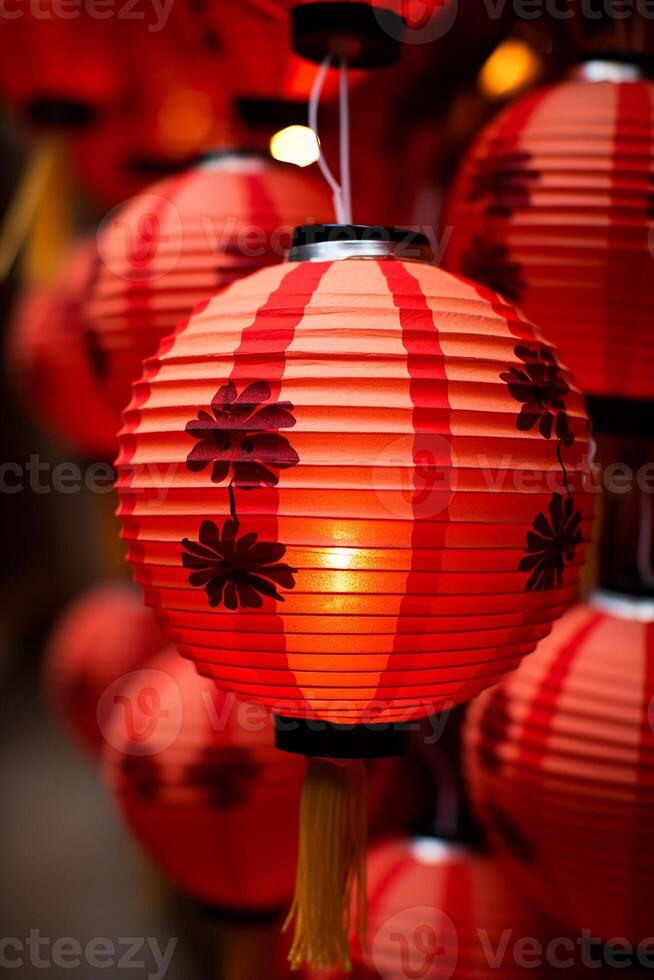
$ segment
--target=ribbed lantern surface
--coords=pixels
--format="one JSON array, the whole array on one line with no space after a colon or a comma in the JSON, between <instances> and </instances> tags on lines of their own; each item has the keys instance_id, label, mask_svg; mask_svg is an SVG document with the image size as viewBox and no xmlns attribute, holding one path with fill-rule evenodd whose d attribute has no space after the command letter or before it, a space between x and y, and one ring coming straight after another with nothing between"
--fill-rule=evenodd
<instances>
[{"instance_id":1,"label":"ribbed lantern surface","mask_svg":"<svg viewBox=\"0 0 654 980\"><path fill-rule=\"evenodd\" d=\"M102 720L104 714L100 702L108 688L125 675L138 669L164 646L165 642L152 611L144 605L140 594L130 583L115 581L92 587L72 602L59 618L47 641L44 664L44 689L47 699L60 716L77 742L95 756L100 754L105 735Z\"/></svg>"},{"instance_id":2,"label":"ribbed lantern surface","mask_svg":"<svg viewBox=\"0 0 654 980\"><path fill-rule=\"evenodd\" d=\"M329 196L300 169L251 154L217 153L204 163L158 183L108 217L98 243L101 258L92 294L86 310L88 322L104 362L103 388L117 415L129 402L132 382L140 376L143 358L155 353L159 342L199 303L242 276L283 259L291 228L298 223L322 220L330 210Z\"/></svg>"},{"instance_id":3,"label":"ribbed lantern surface","mask_svg":"<svg viewBox=\"0 0 654 980\"><path fill-rule=\"evenodd\" d=\"M88 297L98 260L94 242L79 243L64 257L60 274L54 284L29 287L18 298L9 331L8 352L9 371L25 409L50 433L80 454L107 459L116 455L118 420L103 396L102 384L102 359L87 328L82 311Z\"/></svg>"},{"instance_id":4,"label":"ribbed lantern surface","mask_svg":"<svg viewBox=\"0 0 654 980\"><path fill-rule=\"evenodd\" d=\"M448 268L488 285L515 301L561 351L583 393L634 398L654 398L654 306L650 297L654 171L654 85L646 80L592 81L590 65L580 77L528 95L494 119L475 142L456 183L447 221L454 231L445 258ZM620 70L624 78L630 77L628 65Z\"/></svg>"},{"instance_id":5,"label":"ribbed lantern surface","mask_svg":"<svg viewBox=\"0 0 654 980\"><path fill-rule=\"evenodd\" d=\"M471 706L466 733L467 770L478 813L513 874L559 918L575 929L586 928L606 940L617 935L638 943L651 934L652 885L654 868L654 740L651 703L654 680L654 612L650 603L625 604L620 600L611 607L583 603L570 610L536 652L513 674Z\"/></svg>"},{"instance_id":6,"label":"ribbed lantern surface","mask_svg":"<svg viewBox=\"0 0 654 980\"><path fill-rule=\"evenodd\" d=\"M292 263L258 272L207 303L149 360L125 417L118 482L123 533L137 578L179 650L220 685L293 717L317 715L330 721L394 720L422 715L473 696L520 662L572 600L591 520L592 500L586 484L588 432L580 395L540 334L496 296L424 263L387 258Z\"/></svg>"},{"instance_id":7,"label":"ribbed lantern surface","mask_svg":"<svg viewBox=\"0 0 654 980\"><path fill-rule=\"evenodd\" d=\"M543 942L548 928L541 915L503 879L501 871L489 856L474 853L462 846L428 838L398 838L379 844L370 851L368 865L369 924L368 933L368 954L355 947L353 972L306 973L307 980L343 980L350 975L353 980L405 980L409 977L423 977L432 980L492 980L505 980L534 975L533 961L527 968L514 952L514 944L528 936L533 943ZM550 976L546 967L542 967L537 976Z\"/></svg>"}]
</instances>

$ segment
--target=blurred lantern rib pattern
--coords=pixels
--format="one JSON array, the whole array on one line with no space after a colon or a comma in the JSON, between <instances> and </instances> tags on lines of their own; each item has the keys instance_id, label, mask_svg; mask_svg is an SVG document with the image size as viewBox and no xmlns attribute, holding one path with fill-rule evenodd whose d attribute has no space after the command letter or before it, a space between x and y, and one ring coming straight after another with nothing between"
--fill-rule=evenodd
<instances>
[{"instance_id":1,"label":"blurred lantern rib pattern","mask_svg":"<svg viewBox=\"0 0 654 980\"><path fill-rule=\"evenodd\" d=\"M472 697L519 663L572 600L590 526L592 503L585 484L589 435L581 397L534 328L493 294L425 264L390 259L294 263L258 272L204 305L149 360L125 418L118 481L123 532L138 581L178 649L219 685L296 717L318 716L330 721L398 720L417 717Z\"/></svg>"},{"instance_id":2,"label":"blurred lantern rib pattern","mask_svg":"<svg viewBox=\"0 0 654 980\"><path fill-rule=\"evenodd\" d=\"M654 174L654 84L644 81L585 81L582 67L577 78L529 95L491 122L474 145L456 183L448 220L454 231L445 257L449 268L493 287L520 305L524 312L558 348L584 394L654 399L654 305L650 300Z\"/></svg>"},{"instance_id":3,"label":"blurred lantern rib pattern","mask_svg":"<svg viewBox=\"0 0 654 980\"><path fill-rule=\"evenodd\" d=\"M331 210L326 192L296 168L277 164L253 154L216 153L203 164L160 182L127 204L108 224L99 240L101 261L87 313L94 340L106 360L107 369L103 387L117 414L128 404L132 382L140 376L143 359L155 353L159 342L199 303L242 276L282 260L293 225L322 219Z\"/></svg>"},{"instance_id":4,"label":"blurred lantern rib pattern","mask_svg":"<svg viewBox=\"0 0 654 980\"><path fill-rule=\"evenodd\" d=\"M423 977L432 980L491 980L494 976L504 980L533 974L533 969L519 965L513 954L512 944L523 937L542 937L545 925L527 902L507 884L491 858L439 840L418 838L389 840L370 849L368 874L369 908L368 955L359 948L354 951L353 973L306 973L307 980L344 980L349 975L355 980L405 980L409 977Z\"/></svg>"},{"instance_id":5,"label":"blurred lantern rib pattern","mask_svg":"<svg viewBox=\"0 0 654 980\"><path fill-rule=\"evenodd\" d=\"M586 928L605 939L619 935L637 943L650 934L654 873L654 814L652 780L654 753L652 694L654 687L654 609L649 602L619 600L615 603L581 604L569 612L531 658L493 690L486 692L469 710L466 737L467 772L478 813L500 854L508 861L517 881L523 884L558 918L575 929Z\"/></svg>"},{"instance_id":6,"label":"blurred lantern rib pattern","mask_svg":"<svg viewBox=\"0 0 654 980\"><path fill-rule=\"evenodd\" d=\"M76 451L86 456L112 459L116 454L118 422L98 387L102 372L102 359L85 324L82 310L90 291L98 259L95 242L81 242L63 257L61 274L53 285L28 288L18 300L10 328L8 346L9 368L24 406L46 430Z\"/></svg>"},{"instance_id":7,"label":"blurred lantern rib pattern","mask_svg":"<svg viewBox=\"0 0 654 980\"><path fill-rule=\"evenodd\" d=\"M102 747L104 734L98 723L98 709L100 700L108 688L123 676L142 667L146 660L162 649L165 641L151 611L142 603L142 598L132 585L122 582L113 582L91 588L69 605L55 625L46 647L44 667L45 694L79 744L94 755L98 755Z\"/></svg>"},{"instance_id":8,"label":"blurred lantern rib pattern","mask_svg":"<svg viewBox=\"0 0 654 980\"><path fill-rule=\"evenodd\" d=\"M288 900L293 891L297 842L297 808L306 766L304 759L286 756L275 750L272 721L264 709L242 704L199 676L192 665L170 649L148 663L146 680L138 676L121 691L126 704L138 705L145 684L158 710L147 739L135 742L119 705L111 719L104 759L105 777L127 823L148 854L184 893L223 910L276 910ZM134 731L141 725L140 717L135 716Z\"/></svg>"}]
</instances>

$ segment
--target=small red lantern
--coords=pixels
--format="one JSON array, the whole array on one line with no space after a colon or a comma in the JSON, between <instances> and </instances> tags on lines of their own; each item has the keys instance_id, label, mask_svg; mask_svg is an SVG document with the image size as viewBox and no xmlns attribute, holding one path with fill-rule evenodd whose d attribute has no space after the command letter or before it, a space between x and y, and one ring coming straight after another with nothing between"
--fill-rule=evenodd
<instances>
[{"instance_id":1,"label":"small red lantern","mask_svg":"<svg viewBox=\"0 0 654 980\"><path fill-rule=\"evenodd\" d=\"M651 235L654 165L654 84L638 78L638 70L628 64L608 66L590 62L567 81L528 95L494 119L474 144L456 185L447 223L454 231L445 257L449 268L492 287L517 303L560 349L583 392L595 395L654 399L654 308L649 296L652 249Z\"/></svg>"},{"instance_id":2,"label":"small red lantern","mask_svg":"<svg viewBox=\"0 0 654 980\"><path fill-rule=\"evenodd\" d=\"M462 846L430 838L391 840L371 848L368 865L369 926L367 951L355 947L353 973L307 973L307 980L376 980L405 980L409 977L423 977L432 980L490 980L494 977L504 980L533 975L534 961L525 966L514 954L514 945L529 936L532 945L543 941L547 929L542 919L504 879L495 862L487 856L474 853Z\"/></svg>"},{"instance_id":3,"label":"small red lantern","mask_svg":"<svg viewBox=\"0 0 654 980\"><path fill-rule=\"evenodd\" d=\"M79 132L93 127L104 113L119 103L124 91L123 77L119 68L120 34L111 20L95 20L83 10L78 10L76 15L63 17L55 4L42 0L37 13L28 2L23 10L6 11L0 22L0 96L27 121L42 129Z\"/></svg>"},{"instance_id":4,"label":"small red lantern","mask_svg":"<svg viewBox=\"0 0 654 980\"><path fill-rule=\"evenodd\" d=\"M80 454L93 458L112 459L116 452L118 423L101 392L102 359L85 325L82 310L90 291L98 260L95 242L85 241L75 246L63 259L61 272L53 285L27 288L18 299L9 333L8 350L9 370L20 398L27 409L45 429Z\"/></svg>"},{"instance_id":5,"label":"small red lantern","mask_svg":"<svg viewBox=\"0 0 654 980\"><path fill-rule=\"evenodd\" d=\"M654 873L654 733L652 703L654 684L654 607L651 601L600 594L589 603L573 608L521 668L470 706L466 736L467 771L477 810L495 846L517 881L563 922L576 929L585 928L605 939L620 935L637 944L650 935Z\"/></svg>"},{"instance_id":6,"label":"small red lantern","mask_svg":"<svg viewBox=\"0 0 654 980\"><path fill-rule=\"evenodd\" d=\"M76 599L63 613L50 635L45 652L44 677L46 696L77 742L94 756L99 755L106 733L105 728L98 725L98 706L107 689L124 675L136 670L164 645L164 640L152 612L144 605L140 596L129 583L111 582L94 587Z\"/></svg>"},{"instance_id":7,"label":"small red lantern","mask_svg":"<svg viewBox=\"0 0 654 980\"><path fill-rule=\"evenodd\" d=\"M425 263L429 250L424 236L370 227L316 226L296 230L290 264L257 272L204 305L150 359L125 417L118 481L123 532L138 579L178 649L222 687L275 710L279 746L291 752L348 759L396 753L404 739L391 723L422 717L476 695L531 652L572 598L590 525L592 501L585 484L588 431L581 398L542 337L499 297ZM304 814L317 822L316 838L334 833L351 860L361 840L362 812L346 797L361 792L360 765L338 766L312 759ZM326 922L318 905L307 910L316 963L330 966L334 951L347 963L342 911ZM301 845L300 882L334 874L336 893L348 879L336 861L328 867L307 835Z\"/></svg>"},{"instance_id":8,"label":"small red lantern","mask_svg":"<svg viewBox=\"0 0 654 980\"><path fill-rule=\"evenodd\" d=\"M155 862L181 890L215 908L231 912L279 911L289 900L294 888L297 845L297 810L306 767L304 759L286 756L274 747L274 728L268 711L260 706L241 702L198 675L193 665L170 649L151 660L124 685L109 721L104 759L106 779L130 828ZM380 760L371 765L371 821L380 831L389 826L386 803L406 781L395 760ZM412 812L411 797L405 795L407 815Z\"/></svg>"},{"instance_id":9,"label":"small red lantern","mask_svg":"<svg viewBox=\"0 0 654 980\"><path fill-rule=\"evenodd\" d=\"M155 353L159 342L199 303L250 272L282 260L292 227L297 221L320 220L331 207L324 189L294 167L277 164L262 155L230 151L212 154L204 163L160 182L110 216L98 241L101 260L86 313L92 337L106 364L103 389L117 413L128 404L132 383L141 373L143 359Z\"/></svg>"}]
</instances>

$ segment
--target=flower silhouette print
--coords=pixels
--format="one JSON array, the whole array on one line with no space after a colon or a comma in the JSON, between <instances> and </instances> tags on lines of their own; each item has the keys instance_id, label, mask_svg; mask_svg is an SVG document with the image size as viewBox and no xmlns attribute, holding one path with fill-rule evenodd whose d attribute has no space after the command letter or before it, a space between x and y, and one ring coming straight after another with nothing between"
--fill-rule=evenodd
<instances>
[{"instance_id":1,"label":"flower silhouette print","mask_svg":"<svg viewBox=\"0 0 654 980\"><path fill-rule=\"evenodd\" d=\"M284 544L258 541L256 533L248 533L238 538L239 525L235 520L226 519L221 534L215 522L206 520L201 523L198 542L185 538L182 542L184 550L182 557L183 567L192 570L188 580L191 586L205 588L210 606L215 607L223 603L227 609L248 608L257 609L263 606L263 596L284 602L284 597L278 590L278 586L287 589L294 589L297 570L280 561L286 550Z\"/></svg>"},{"instance_id":2,"label":"flower silhouette print","mask_svg":"<svg viewBox=\"0 0 654 980\"><path fill-rule=\"evenodd\" d=\"M462 258L462 271L465 276L500 293L511 300L517 301L522 298L526 284L522 278L520 263L510 262L508 248L501 244L488 241L478 234L474 239L470 249Z\"/></svg>"},{"instance_id":3,"label":"flower silhouette print","mask_svg":"<svg viewBox=\"0 0 654 980\"><path fill-rule=\"evenodd\" d=\"M534 348L519 344L515 349L515 354L525 364L524 368L510 367L508 371L501 374L501 379L507 383L510 393L515 400L523 404L517 419L517 428L521 431L527 431L537 426L542 436L547 439L551 438L553 432L564 446L569 447L574 441L574 435L570 430L564 397L571 391L550 349L544 345L539 345Z\"/></svg>"},{"instance_id":4,"label":"flower silhouette print","mask_svg":"<svg viewBox=\"0 0 654 980\"><path fill-rule=\"evenodd\" d=\"M292 413L294 406L289 402L270 402L271 392L270 385L265 381L257 381L250 384L238 395L234 382L230 381L218 390L211 404L211 412L200 410L197 418L186 424L186 432L198 441L187 458L187 467L194 472L200 471L211 464L211 479L215 484L224 482L231 472L233 485L245 489L278 485L278 476L274 471L288 468L298 463L299 457L286 438L274 430L294 427L296 421Z\"/></svg>"},{"instance_id":5,"label":"flower silhouette print","mask_svg":"<svg viewBox=\"0 0 654 980\"><path fill-rule=\"evenodd\" d=\"M204 793L212 807L219 810L228 810L245 804L250 797L261 767L252 758L250 753L243 749L222 747L211 745L206 747L198 760L187 767L186 776L188 785Z\"/></svg>"},{"instance_id":6,"label":"flower silhouette print","mask_svg":"<svg viewBox=\"0 0 654 980\"><path fill-rule=\"evenodd\" d=\"M486 201L485 209L488 215L500 217L509 217L515 208L525 207L529 204L530 186L540 180L540 171L529 167L532 155L527 151L519 151L503 152L497 147L479 162L476 172L472 175L467 199L471 202Z\"/></svg>"},{"instance_id":7,"label":"flower silhouette print","mask_svg":"<svg viewBox=\"0 0 654 980\"><path fill-rule=\"evenodd\" d=\"M577 546L582 543L581 524L581 513L575 508L573 498L570 494L564 498L561 493L554 493L549 505L549 519L543 512L539 513L527 535L527 544L524 556L519 563L519 570L532 572L526 584L527 591L547 590L562 586L565 564L574 560Z\"/></svg>"},{"instance_id":8,"label":"flower silhouette print","mask_svg":"<svg viewBox=\"0 0 654 980\"><path fill-rule=\"evenodd\" d=\"M146 802L152 802L156 800L161 790L161 783L157 765L151 756L139 756L127 755L124 760L122 767L123 778L137 796Z\"/></svg>"}]
</instances>

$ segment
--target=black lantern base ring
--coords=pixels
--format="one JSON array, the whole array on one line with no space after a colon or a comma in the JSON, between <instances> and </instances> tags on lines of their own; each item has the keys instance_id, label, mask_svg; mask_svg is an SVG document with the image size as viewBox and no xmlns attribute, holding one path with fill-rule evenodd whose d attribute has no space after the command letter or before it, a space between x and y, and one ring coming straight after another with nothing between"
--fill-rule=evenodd
<instances>
[{"instance_id":1,"label":"black lantern base ring","mask_svg":"<svg viewBox=\"0 0 654 980\"><path fill-rule=\"evenodd\" d=\"M406 724L335 724L315 718L303 719L275 715L276 748L286 752L320 758L345 759L369 759L399 756L408 750L411 738L411 732Z\"/></svg>"},{"instance_id":2,"label":"black lantern base ring","mask_svg":"<svg viewBox=\"0 0 654 980\"><path fill-rule=\"evenodd\" d=\"M294 52L315 63L322 63L328 56L336 59L345 58L351 68L375 68L390 65L399 60L405 27L403 19L393 11L366 3L350 2L317 2L298 5L291 11Z\"/></svg>"}]
</instances>

